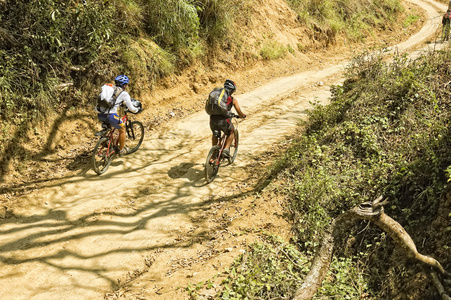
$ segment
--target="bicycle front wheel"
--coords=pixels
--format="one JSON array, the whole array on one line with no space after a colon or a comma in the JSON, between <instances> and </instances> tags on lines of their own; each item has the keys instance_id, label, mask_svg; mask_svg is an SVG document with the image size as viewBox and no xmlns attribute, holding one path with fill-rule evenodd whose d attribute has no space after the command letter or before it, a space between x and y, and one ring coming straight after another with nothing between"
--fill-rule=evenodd
<instances>
[{"instance_id":1,"label":"bicycle front wheel","mask_svg":"<svg viewBox=\"0 0 451 300\"><path fill-rule=\"evenodd\" d=\"M99 175L100 175L106 172L111 163L114 151L109 151L108 146L109 139L107 137L103 137L101 138L100 138L95 147L92 156L93 170Z\"/></svg>"},{"instance_id":2,"label":"bicycle front wheel","mask_svg":"<svg viewBox=\"0 0 451 300\"><path fill-rule=\"evenodd\" d=\"M127 134L127 144L129 148L129 153L132 153L138 150L142 143L144 138L144 127L142 123L138 121L132 121L134 122L130 122L130 126L127 126L126 130Z\"/></svg>"},{"instance_id":3,"label":"bicycle front wheel","mask_svg":"<svg viewBox=\"0 0 451 300\"><path fill-rule=\"evenodd\" d=\"M235 129L234 134L234 139L231 145L230 149L230 153L231 157L229 158L229 162L230 164L233 163L237 155L239 142L239 133L237 129Z\"/></svg>"},{"instance_id":4,"label":"bicycle front wheel","mask_svg":"<svg viewBox=\"0 0 451 300\"><path fill-rule=\"evenodd\" d=\"M212 182L216 176L218 172L219 168L218 159L219 161L219 147L217 146L213 146L208 153L205 165L205 178L207 182L208 183Z\"/></svg>"}]
</instances>

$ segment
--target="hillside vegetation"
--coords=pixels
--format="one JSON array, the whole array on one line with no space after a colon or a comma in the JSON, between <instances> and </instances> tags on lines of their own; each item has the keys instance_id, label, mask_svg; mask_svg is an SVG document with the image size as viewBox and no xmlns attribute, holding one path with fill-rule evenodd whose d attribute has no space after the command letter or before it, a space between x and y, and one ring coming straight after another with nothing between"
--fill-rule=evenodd
<instances>
[{"instance_id":1,"label":"hillside vegetation","mask_svg":"<svg viewBox=\"0 0 451 300\"><path fill-rule=\"evenodd\" d=\"M430 53L411 62L404 57L395 57L394 63L384 63L380 56L356 58L347 71L347 79L343 85L334 87L331 103L326 106L317 105L310 113L301 135L292 144L283 160L273 166L273 193L284 196L291 213L296 234L291 243L269 235L264 243L253 244L249 253L239 259L231 268L220 295L221 299L290 299L308 272L310 262L332 220L347 210L365 201L371 201L381 195L390 201L384 211L401 223L414 240L419 252L435 257L449 271L451 267L451 241L449 237L451 229L451 202L449 181L451 177L451 135L450 131L451 109L451 49ZM342 241L337 241L335 256L328 274L315 299L438 299L438 294L424 273L425 269L408 259L403 251L395 246L394 241L369 222L362 222Z\"/></svg>"},{"instance_id":2,"label":"hillside vegetation","mask_svg":"<svg viewBox=\"0 0 451 300\"><path fill-rule=\"evenodd\" d=\"M269 4L262 0L231 1L219 0L173 0L53 1L16 1L6 0L0 2L0 37L0 115L1 121L0 165L2 179L13 170L22 172L30 160L56 150L47 144L28 146L30 135L38 135L41 120L46 120L44 127L48 126L49 120L59 116L66 116L68 111L91 109L99 86L110 81L119 73L126 73L133 79L130 87L136 97L147 94L167 77L180 74L189 67L198 63L208 66L223 61L221 54L226 53L229 66L239 65L248 68L258 61L283 57L287 52L307 51L333 44L339 35L357 43L377 29L382 29L395 20L402 9L398 0L369 1L365 0L288 1L298 16L294 21L303 29L292 43L281 42L273 33L266 28L255 36L251 36L255 23L265 23L265 17L256 12L256 8ZM77 117L89 124L89 117L83 113Z\"/></svg>"}]
</instances>

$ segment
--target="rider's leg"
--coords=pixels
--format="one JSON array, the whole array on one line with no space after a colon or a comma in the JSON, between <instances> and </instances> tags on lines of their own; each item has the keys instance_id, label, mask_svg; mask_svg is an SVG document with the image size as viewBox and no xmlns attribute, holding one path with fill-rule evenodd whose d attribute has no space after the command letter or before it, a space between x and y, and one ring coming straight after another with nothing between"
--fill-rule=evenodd
<instances>
[{"instance_id":1,"label":"rider's leg","mask_svg":"<svg viewBox=\"0 0 451 300\"><path fill-rule=\"evenodd\" d=\"M212 134L212 146L213 146L217 145L218 141L218 136L217 138L214 134L215 131L221 131L220 118L217 117L219 116L211 116L210 119L210 127Z\"/></svg>"},{"instance_id":2,"label":"rider's leg","mask_svg":"<svg viewBox=\"0 0 451 300\"><path fill-rule=\"evenodd\" d=\"M232 142L234 139L234 133L235 129L230 119L227 119L225 125L226 123L227 129L226 127L225 133L228 134L227 141L226 139L225 149L229 150Z\"/></svg>"},{"instance_id":3,"label":"rider's leg","mask_svg":"<svg viewBox=\"0 0 451 300\"><path fill-rule=\"evenodd\" d=\"M119 135L119 150L123 150L123 149L125 145L126 134L125 127L120 128L122 129L118 129Z\"/></svg>"},{"instance_id":4,"label":"rider's leg","mask_svg":"<svg viewBox=\"0 0 451 300\"><path fill-rule=\"evenodd\" d=\"M234 139L234 131L231 131L230 135L227 138L226 142L225 149L230 149L231 144Z\"/></svg>"},{"instance_id":5,"label":"rider's leg","mask_svg":"<svg viewBox=\"0 0 451 300\"><path fill-rule=\"evenodd\" d=\"M218 141L218 139L213 133L212 138L212 146L213 146L217 145Z\"/></svg>"},{"instance_id":6,"label":"rider's leg","mask_svg":"<svg viewBox=\"0 0 451 300\"><path fill-rule=\"evenodd\" d=\"M118 138L119 142L119 150L123 150L124 149L126 136L125 125L117 114L111 114L109 115L108 116L108 120L111 125L118 130L118 134L119 134Z\"/></svg>"}]
</instances>

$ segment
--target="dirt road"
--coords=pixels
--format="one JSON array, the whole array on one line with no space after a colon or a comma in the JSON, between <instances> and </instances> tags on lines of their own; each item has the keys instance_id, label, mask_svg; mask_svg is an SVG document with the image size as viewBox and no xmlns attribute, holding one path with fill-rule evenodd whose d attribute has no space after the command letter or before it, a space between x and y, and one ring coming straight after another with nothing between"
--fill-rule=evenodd
<instances>
[{"instance_id":1,"label":"dirt road","mask_svg":"<svg viewBox=\"0 0 451 300\"><path fill-rule=\"evenodd\" d=\"M97 177L92 170L80 177L49 182L34 192L23 197L24 206L15 209L15 217L0 221L0 279L1 299L100 299L118 285L117 279L142 268L149 258L149 253L161 249L179 249L187 246L177 242L185 232L206 230L197 223L193 225L193 219L198 211L204 209L207 201L234 193L226 186L233 181L238 181L248 174L244 167L254 160L271 144L276 143L293 132L299 119L305 116L305 112L310 106L309 101L327 102L330 96L329 85L341 82L341 75L347 62L343 60L340 64L327 65L291 76L277 79L248 93L237 95L243 109L250 117L239 124L241 141L238 157L234 165L220 169L218 176L213 183L206 186L203 177L203 163L210 145L210 130L208 126L208 116L203 112L195 113L188 117L168 124L158 132L147 135L141 149L134 154L115 160L106 174ZM407 41L397 46L400 51L418 52L439 26L441 14L447 7L434 1L410 0L425 9L429 19L423 29ZM174 297L169 293L161 296L168 299ZM157 256L154 265L162 264Z\"/></svg>"}]
</instances>

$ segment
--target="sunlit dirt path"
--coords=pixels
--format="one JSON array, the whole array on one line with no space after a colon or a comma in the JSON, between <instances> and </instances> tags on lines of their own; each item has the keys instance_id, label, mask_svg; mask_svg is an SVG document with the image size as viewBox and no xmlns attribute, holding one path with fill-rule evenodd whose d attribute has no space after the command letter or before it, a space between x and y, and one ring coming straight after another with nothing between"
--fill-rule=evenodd
<instances>
[{"instance_id":1,"label":"sunlit dirt path","mask_svg":"<svg viewBox=\"0 0 451 300\"><path fill-rule=\"evenodd\" d=\"M267 145L275 143L293 132L299 119L305 117L305 111L311 107L310 101L328 103L330 85L340 83L347 61L341 63L310 70L291 76L277 79L248 93L237 95L243 109L250 117L239 124L241 141L238 157L235 164L220 169L218 178L212 183L206 186L203 177L203 163L210 145L210 130L208 126L208 116L203 112L196 113L186 118L169 124L160 130L148 135L139 151L127 157L116 159L106 174L97 177L92 170L83 176L49 182L42 188L24 197L23 202L27 206L15 208L15 217L0 222L0 288L2 292L0 299L102 299L105 292L114 288L117 278L142 266L149 251L171 247L177 247L178 233L189 231L193 226L191 217L206 205L206 200L230 194L226 183L243 177L244 167L266 149ZM416 53L422 52L424 41L434 33L440 25L440 17L446 6L433 1L411 0L424 8L428 15L428 20L422 30L407 41L391 49Z\"/></svg>"}]
</instances>

